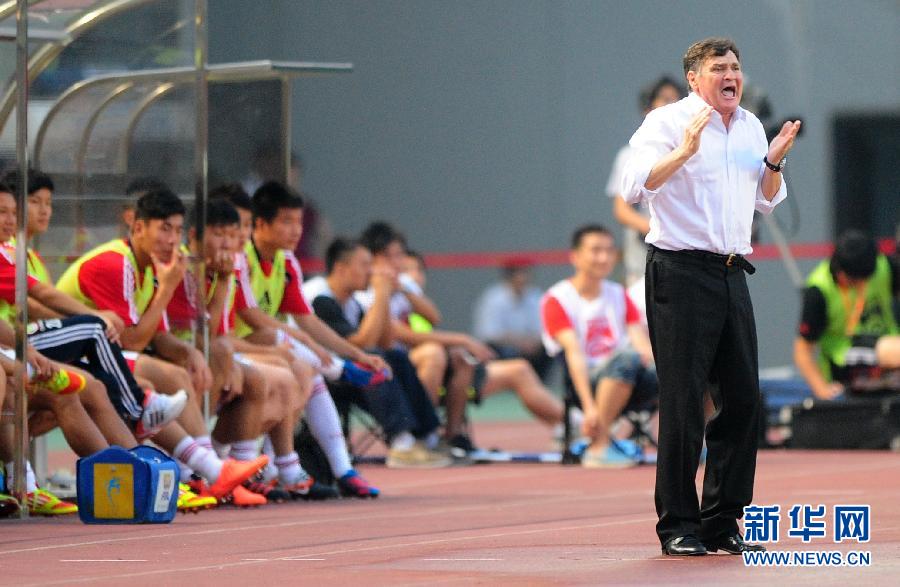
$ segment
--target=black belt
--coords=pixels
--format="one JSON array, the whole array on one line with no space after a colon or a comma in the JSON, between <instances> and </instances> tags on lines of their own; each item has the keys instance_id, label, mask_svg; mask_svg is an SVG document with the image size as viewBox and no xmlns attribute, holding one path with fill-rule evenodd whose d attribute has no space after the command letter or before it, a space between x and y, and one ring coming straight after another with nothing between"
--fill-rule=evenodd
<instances>
[{"instance_id":1,"label":"black belt","mask_svg":"<svg viewBox=\"0 0 900 587\"><path fill-rule=\"evenodd\" d=\"M737 267L751 275L755 273L756 269L743 255L735 254L722 254L699 250L678 250L676 251L664 249L649 245L654 254L659 254L664 257L668 256L673 258L682 257L689 257L704 260L719 265L724 265L727 267Z\"/></svg>"}]
</instances>

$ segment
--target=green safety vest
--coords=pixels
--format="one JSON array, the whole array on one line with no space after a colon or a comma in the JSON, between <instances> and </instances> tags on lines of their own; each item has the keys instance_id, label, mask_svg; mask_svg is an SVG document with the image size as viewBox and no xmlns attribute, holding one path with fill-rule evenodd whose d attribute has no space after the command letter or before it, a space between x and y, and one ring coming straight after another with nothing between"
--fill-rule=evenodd
<instances>
[{"instance_id":1,"label":"green safety vest","mask_svg":"<svg viewBox=\"0 0 900 587\"><path fill-rule=\"evenodd\" d=\"M29 248L27 251L28 273L38 281L45 284L52 285L52 280L49 272L45 264L41 258L33 249Z\"/></svg>"},{"instance_id":2,"label":"green safety vest","mask_svg":"<svg viewBox=\"0 0 900 587\"><path fill-rule=\"evenodd\" d=\"M249 274L248 278L259 308L269 315L278 318L278 311L284 296L286 285L286 259L284 251L279 249L275 254L270 274L266 275L262 268L258 254L252 241L248 241L245 246ZM243 338L252 332L252 328L238 318L236 324L236 335Z\"/></svg>"},{"instance_id":3,"label":"green safety vest","mask_svg":"<svg viewBox=\"0 0 900 587\"><path fill-rule=\"evenodd\" d=\"M852 345L852 336L847 334L848 311L840 288L835 282L830 269L830 261L824 260L814 269L807 279L807 285L818 288L822 293L826 302L827 326L818 342L819 348L819 363L821 371L828 381L832 380L831 365L844 366L846 354ZM878 336L898 333L898 327L892 309L891 271L888 259L883 255L878 255L875 272L866 284L864 304L860 320L851 335L864 334ZM858 290L854 288L847 291L847 299L849 307L856 307Z\"/></svg>"},{"instance_id":4,"label":"green safety vest","mask_svg":"<svg viewBox=\"0 0 900 587\"><path fill-rule=\"evenodd\" d=\"M433 331L433 325L424 317L416 313L409 314L408 320L410 328L413 332L420 333L428 333Z\"/></svg>"},{"instance_id":5,"label":"green safety vest","mask_svg":"<svg viewBox=\"0 0 900 587\"><path fill-rule=\"evenodd\" d=\"M57 282L57 289L71 296L89 307L96 308L96 304L82 292L79 282L79 274L83 264L100 255L109 252L114 252L126 258L137 276L137 281L135 285L134 297L138 315L142 315L152 300L155 288L153 268L151 264L145 268L142 278L139 276L138 265L131 247L124 239L116 239L98 246L86 253L67 269ZM114 279L119 276L109 276Z\"/></svg>"}]
</instances>

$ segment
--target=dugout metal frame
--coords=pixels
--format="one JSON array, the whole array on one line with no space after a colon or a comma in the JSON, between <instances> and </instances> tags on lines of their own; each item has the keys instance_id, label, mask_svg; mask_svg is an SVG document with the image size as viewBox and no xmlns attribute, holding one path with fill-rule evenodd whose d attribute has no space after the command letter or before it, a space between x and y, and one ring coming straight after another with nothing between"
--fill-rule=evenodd
<instances>
[{"instance_id":1,"label":"dugout metal frame","mask_svg":"<svg viewBox=\"0 0 900 587\"><path fill-rule=\"evenodd\" d=\"M35 142L34 158L37 163L55 147L47 137L59 115L90 88L104 87L109 89L101 101L85 105L73 170L82 180L78 195L83 195L83 179L91 139L110 106L140 91L145 95L134 103L124 127L112 127L120 133L117 164L120 171L127 170L127 155L137 123L150 108L178 87L194 86L195 114L194 171L199 192L196 201L201 211L196 232L201 239L205 225L205 197L208 190L208 83L235 83L264 80L279 80L281 88L281 124L279 138L286 180L290 171L292 82L298 76L351 73L352 63L258 61L208 65L207 0L193 0L193 65L88 77L73 85L60 96L41 124ZM14 109L16 129L15 149L19 172L23 180L19 185L16 241L24 244L27 213L27 171L29 167L28 112L30 84L55 61L72 42L113 16L152 3L157 0L86 0L81 8L75 3L60 6L59 12L69 11L75 16L56 29L51 26L36 28L29 33L29 8L37 7L46 0L8 0L0 3L0 23L15 15L16 27L14 36L9 27L0 26L0 41L16 41L15 81L8 86L0 99L0 130L5 128ZM25 457L28 448L26 379L25 370L19 367L16 374L14 422L15 426L14 466L15 487L11 490L20 503L25 503ZM23 366L27 340L26 246L16 248L16 360ZM204 352L208 347L208 332L201 313L199 335ZM208 392L204 404L205 415L209 421ZM27 508L21 507L19 517L28 518ZM53 12L55 6L49 3L42 8ZM29 42L41 42L30 50ZM188 26L188 22L178 22L176 26ZM201 263L197 270L204 271Z\"/></svg>"}]
</instances>

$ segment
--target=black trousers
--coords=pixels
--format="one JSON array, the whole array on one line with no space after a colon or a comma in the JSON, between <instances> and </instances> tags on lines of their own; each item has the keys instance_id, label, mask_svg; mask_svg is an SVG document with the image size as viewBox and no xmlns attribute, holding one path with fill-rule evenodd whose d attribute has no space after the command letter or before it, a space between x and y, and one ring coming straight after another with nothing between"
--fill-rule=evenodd
<instances>
[{"instance_id":1,"label":"black trousers","mask_svg":"<svg viewBox=\"0 0 900 587\"><path fill-rule=\"evenodd\" d=\"M136 382L121 352L121 348L107 339L105 322L96 316L88 315L79 315L63 319L40 320L29 325L29 342L44 355L53 360L74 365L83 368L105 385L110 402L125 422L132 426L141 418L145 393Z\"/></svg>"},{"instance_id":2,"label":"black trousers","mask_svg":"<svg viewBox=\"0 0 900 587\"><path fill-rule=\"evenodd\" d=\"M680 535L694 534L704 541L738 531L737 520L743 516L743 508L751 503L755 473L761 399L759 390L757 340L753 310L744 272L737 266L727 266L722 258L696 256L690 252L667 251L650 247L646 270L646 295L648 322L659 382L659 444L655 496L658 517L657 533L662 544ZM695 481L704 435L703 395L708 388L712 390L716 411L706 426L707 457L701 502L699 505Z\"/></svg>"}]
</instances>

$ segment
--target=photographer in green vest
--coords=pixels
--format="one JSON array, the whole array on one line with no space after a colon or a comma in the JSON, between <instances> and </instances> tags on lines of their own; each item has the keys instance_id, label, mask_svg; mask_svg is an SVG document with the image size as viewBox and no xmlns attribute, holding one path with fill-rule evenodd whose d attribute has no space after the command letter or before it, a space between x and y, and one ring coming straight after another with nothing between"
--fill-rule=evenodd
<instances>
[{"instance_id":1,"label":"photographer in green vest","mask_svg":"<svg viewBox=\"0 0 900 587\"><path fill-rule=\"evenodd\" d=\"M797 368L818 399L836 399L848 392L881 391L900 391L898 380L900 376L900 332L893 306L895 296L900 288L900 270L884 255L879 253L874 239L857 230L848 230L838 238L832 257L820 263L809 275L803 297L802 316L794 346L794 358Z\"/></svg>"}]
</instances>

